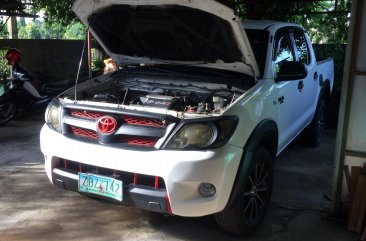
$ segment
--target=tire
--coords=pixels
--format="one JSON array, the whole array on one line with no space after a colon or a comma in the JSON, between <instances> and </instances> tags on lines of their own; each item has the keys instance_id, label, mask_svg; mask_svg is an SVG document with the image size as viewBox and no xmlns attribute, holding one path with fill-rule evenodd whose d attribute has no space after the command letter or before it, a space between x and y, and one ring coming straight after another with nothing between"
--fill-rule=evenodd
<instances>
[{"instance_id":1,"label":"tire","mask_svg":"<svg viewBox=\"0 0 366 241\"><path fill-rule=\"evenodd\" d=\"M5 102L0 104L0 126L4 125L13 119L15 116L17 109L15 104L11 102Z\"/></svg>"},{"instance_id":2,"label":"tire","mask_svg":"<svg viewBox=\"0 0 366 241\"><path fill-rule=\"evenodd\" d=\"M261 224L267 212L272 191L273 176L272 159L268 151L264 147L259 147L254 152L252 161L248 170L248 173L245 179L245 190L243 190L242 195L235 200L232 207L224 210L224 211L215 215L217 224L224 230L230 233L238 236L247 235L255 231Z\"/></svg>"},{"instance_id":3,"label":"tire","mask_svg":"<svg viewBox=\"0 0 366 241\"><path fill-rule=\"evenodd\" d=\"M312 121L309 126L304 129L301 135L301 138L304 145L313 148L317 147L320 145L322 136L323 136L325 127L326 107L326 102L322 99L321 99L318 105L314 116Z\"/></svg>"}]
</instances>

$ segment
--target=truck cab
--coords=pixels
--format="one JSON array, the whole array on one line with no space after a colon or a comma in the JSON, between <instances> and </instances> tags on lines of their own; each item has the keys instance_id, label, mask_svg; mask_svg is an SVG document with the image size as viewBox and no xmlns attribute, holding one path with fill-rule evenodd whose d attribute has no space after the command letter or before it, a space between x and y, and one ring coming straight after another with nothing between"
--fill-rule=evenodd
<instances>
[{"instance_id":1,"label":"truck cab","mask_svg":"<svg viewBox=\"0 0 366 241\"><path fill-rule=\"evenodd\" d=\"M279 127L278 153L287 146L311 121L314 117L316 109L318 105L325 105L318 102L322 99L326 101L332 91L334 64L331 58L325 59L318 62L317 61L310 39L305 29L300 26L295 24L270 21L242 21L244 26L261 72L262 79L273 80L277 95L278 111ZM320 139L312 140L309 138L303 141L309 146L318 146ZM323 115L319 128L324 129L324 117Z\"/></svg>"}]
</instances>

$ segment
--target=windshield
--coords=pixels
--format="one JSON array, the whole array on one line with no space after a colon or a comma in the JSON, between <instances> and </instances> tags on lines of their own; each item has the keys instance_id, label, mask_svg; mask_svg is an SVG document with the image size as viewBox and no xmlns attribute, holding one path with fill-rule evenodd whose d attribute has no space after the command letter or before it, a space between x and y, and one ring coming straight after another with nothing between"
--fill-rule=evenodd
<instances>
[{"instance_id":1,"label":"windshield","mask_svg":"<svg viewBox=\"0 0 366 241\"><path fill-rule=\"evenodd\" d=\"M242 55L230 25L228 22L212 14L196 9L174 5L143 6L113 5L93 14L90 19L90 24L92 29L104 45L110 51L115 54L133 57L147 57L151 59L200 62L205 63L233 63L242 61Z\"/></svg>"},{"instance_id":2,"label":"windshield","mask_svg":"<svg viewBox=\"0 0 366 241\"><path fill-rule=\"evenodd\" d=\"M258 66L260 70L261 76L263 76L265 65L267 53L268 42L269 36L269 32L265 30L249 29L245 29L248 38L255 56Z\"/></svg>"}]
</instances>

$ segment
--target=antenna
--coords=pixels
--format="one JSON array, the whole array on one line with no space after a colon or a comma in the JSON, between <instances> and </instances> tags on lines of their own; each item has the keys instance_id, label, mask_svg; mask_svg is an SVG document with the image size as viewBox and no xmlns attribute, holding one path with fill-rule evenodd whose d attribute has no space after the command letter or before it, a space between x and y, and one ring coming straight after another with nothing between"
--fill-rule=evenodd
<instances>
[{"instance_id":1,"label":"antenna","mask_svg":"<svg viewBox=\"0 0 366 241\"><path fill-rule=\"evenodd\" d=\"M84 55L86 44L88 36L88 34L90 26L90 21L94 11L95 4L95 0L91 0L93 1L92 10L87 22L86 31L86 36L83 42L83 46L79 63L77 74L75 82L74 91L74 103L78 102L77 101L77 86L81 69L83 57Z\"/></svg>"}]
</instances>

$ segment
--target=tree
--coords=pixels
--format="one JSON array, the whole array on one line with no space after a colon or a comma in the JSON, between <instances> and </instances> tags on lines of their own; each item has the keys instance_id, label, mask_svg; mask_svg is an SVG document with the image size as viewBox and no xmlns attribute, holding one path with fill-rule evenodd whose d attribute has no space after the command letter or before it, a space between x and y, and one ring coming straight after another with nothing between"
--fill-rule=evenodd
<instances>
[{"instance_id":1,"label":"tree","mask_svg":"<svg viewBox=\"0 0 366 241\"><path fill-rule=\"evenodd\" d=\"M18 37L22 39L42 39L41 26L42 23L38 20L36 20L32 22L19 29L18 33Z\"/></svg>"},{"instance_id":2,"label":"tree","mask_svg":"<svg viewBox=\"0 0 366 241\"><path fill-rule=\"evenodd\" d=\"M65 27L58 23L47 23L43 21L36 20L23 26L19 27L18 37L21 39L81 39L79 40L85 39L85 27L79 22L73 22Z\"/></svg>"},{"instance_id":3,"label":"tree","mask_svg":"<svg viewBox=\"0 0 366 241\"><path fill-rule=\"evenodd\" d=\"M316 43L344 43L346 42L349 19L349 15L344 12L350 10L351 0L326 0L310 2L311 1L285 1L282 3L279 1L254 1L232 0L217 0L231 7L235 8L237 14L244 19L266 19L295 22L301 24L309 30L309 34ZM71 10L74 0L33 0L33 11L37 12L41 10L45 12L45 19L47 23L60 23L63 27L79 21ZM79 26L74 26L66 36L70 36L70 32L73 32L72 37L79 36L77 33ZM325 12L328 11L337 11L340 13L324 14L318 14L320 12ZM312 14L310 13L317 12L317 14Z\"/></svg>"},{"instance_id":4,"label":"tree","mask_svg":"<svg viewBox=\"0 0 366 241\"><path fill-rule=\"evenodd\" d=\"M82 40L86 38L86 34L85 36L86 30L83 24L79 22L74 21L66 27L66 30L63 36L64 39L77 39Z\"/></svg>"},{"instance_id":5,"label":"tree","mask_svg":"<svg viewBox=\"0 0 366 241\"><path fill-rule=\"evenodd\" d=\"M43 10L45 14L45 18L46 22L52 23L57 22L64 26L66 26L73 22L76 18L76 16L71 9L74 2L74 0L33 0L33 11L36 12Z\"/></svg>"},{"instance_id":6,"label":"tree","mask_svg":"<svg viewBox=\"0 0 366 241\"><path fill-rule=\"evenodd\" d=\"M278 2L264 1L258 2L252 1L248 1L247 4L239 3L236 4L236 12L241 18L254 20L259 19L268 19L281 21L294 22L304 26L307 30L315 43L346 43L350 14L346 13L350 11L351 4L351 0L340 0L336 1L332 0L325 0L312 2L306 1L301 2L292 1L286 2L286 4L279 4Z\"/></svg>"},{"instance_id":7,"label":"tree","mask_svg":"<svg viewBox=\"0 0 366 241\"><path fill-rule=\"evenodd\" d=\"M66 28L61 24L56 22L49 23L43 22L41 26L41 29L42 39L62 39Z\"/></svg>"}]
</instances>

